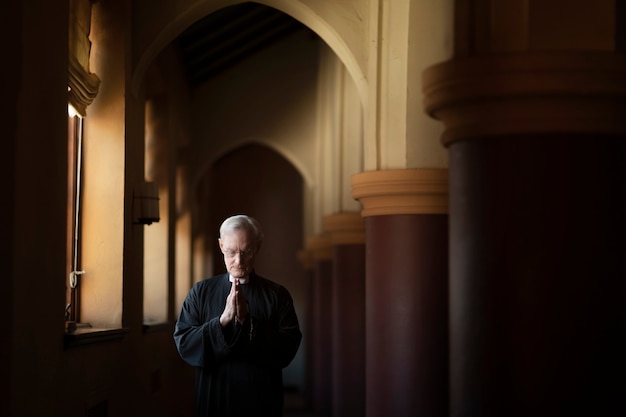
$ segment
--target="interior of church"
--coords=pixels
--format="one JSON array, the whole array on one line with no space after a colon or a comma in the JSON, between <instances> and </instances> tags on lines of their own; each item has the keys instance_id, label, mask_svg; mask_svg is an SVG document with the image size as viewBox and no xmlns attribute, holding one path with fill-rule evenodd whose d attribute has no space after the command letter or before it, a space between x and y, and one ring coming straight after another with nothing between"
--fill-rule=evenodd
<instances>
[{"instance_id":1,"label":"interior of church","mask_svg":"<svg viewBox=\"0 0 626 417\"><path fill-rule=\"evenodd\" d=\"M626 15L626 4L617 0L255 0L7 0L0 8L6 21L0 29L3 42L0 183L5 198L0 213L0 416L194 417L196 370L181 359L172 335L186 296L194 284L226 271L218 241L221 221L234 214L247 214L259 220L265 235L254 269L290 290L303 338L294 359L282 370L286 417L405 417L626 415Z\"/></svg>"}]
</instances>

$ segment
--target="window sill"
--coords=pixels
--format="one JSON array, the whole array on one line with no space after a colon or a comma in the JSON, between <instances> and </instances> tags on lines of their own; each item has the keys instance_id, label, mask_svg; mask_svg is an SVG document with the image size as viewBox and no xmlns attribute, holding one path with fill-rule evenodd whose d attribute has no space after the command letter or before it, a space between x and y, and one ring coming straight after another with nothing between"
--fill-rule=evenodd
<instances>
[{"instance_id":1,"label":"window sill","mask_svg":"<svg viewBox=\"0 0 626 417\"><path fill-rule=\"evenodd\" d=\"M64 335L64 344L65 348L69 348L79 346L90 344L117 340L121 340L128 333L129 329L123 328L94 328L89 325L79 325L74 331L67 331Z\"/></svg>"},{"instance_id":2,"label":"window sill","mask_svg":"<svg viewBox=\"0 0 626 417\"><path fill-rule=\"evenodd\" d=\"M172 324L169 322L151 322L149 323L144 323L143 326L143 332L144 334L149 333L153 333L167 331L172 331Z\"/></svg>"}]
</instances>

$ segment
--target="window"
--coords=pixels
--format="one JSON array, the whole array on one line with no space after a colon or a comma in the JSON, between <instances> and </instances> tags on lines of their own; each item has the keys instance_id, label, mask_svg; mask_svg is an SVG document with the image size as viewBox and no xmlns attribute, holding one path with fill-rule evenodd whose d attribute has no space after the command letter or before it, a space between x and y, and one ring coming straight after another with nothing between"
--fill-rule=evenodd
<instances>
[{"instance_id":1,"label":"window","mask_svg":"<svg viewBox=\"0 0 626 417\"><path fill-rule=\"evenodd\" d=\"M79 277L85 272L80 269L80 251L79 236L81 223L80 218L81 196L82 156L82 147L83 121L70 104L68 110L68 171L67 232L66 236L67 240L67 277L68 275L66 302L66 321L75 322L80 322L80 304Z\"/></svg>"},{"instance_id":2,"label":"window","mask_svg":"<svg viewBox=\"0 0 626 417\"><path fill-rule=\"evenodd\" d=\"M89 1L79 0L71 3L69 14L69 43L70 51L68 65L68 169L66 256L67 281L66 306L66 321L73 322L80 322L80 276L84 273L81 268L81 254L80 235L82 223L81 219L82 197L82 180L83 171L82 162L83 118L86 113L86 109L92 102L98 93L100 81L96 75L89 72L90 41L89 37L91 17L91 7Z\"/></svg>"}]
</instances>

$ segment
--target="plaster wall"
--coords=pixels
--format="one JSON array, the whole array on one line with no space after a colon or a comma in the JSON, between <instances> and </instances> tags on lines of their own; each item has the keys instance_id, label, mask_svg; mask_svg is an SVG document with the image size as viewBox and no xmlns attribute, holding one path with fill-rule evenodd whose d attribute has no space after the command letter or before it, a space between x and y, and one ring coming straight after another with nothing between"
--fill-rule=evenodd
<instances>
[{"instance_id":1,"label":"plaster wall","mask_svg":"<svg viewBox=\"0 0 626 417\"><path fill-rule=\"evenodd\" d=\"M13 46L5 51L12 64L3 67L2 79L11 79L13 87L5 89L12 111L1 112L6 134L0 159L7 175L3 187L12 208L2 212L2 240L7 246L0 297L3 316L0 349L0 415L7 416L86 415L97 413L111 415L190 415L193 404L193 369L183 365L173 346L170 329L154 333L144 333L141 323L142 312L141 235L130 223L129 196L135 181L143 176L142 118L136 113L137 103L123 98L128 75L127 44L115 41L126 36L130 21L127 1L96 2L97 36L101 36L95 67L103 79L100 101L87 111L104 130L91 138L100 143L91 145L106 147L99 156L113 164L98 167L97 155L94 162L91 187L104 191L101 208L92 207L89 215L95 223L89 233L102 233L93 253L99 251L102 274L97 277L116 288L112 294L102 292L97 296L112 296L110 303L97 298L99 313L86 313L101 324L129 326L127 334L120 340L70 347L64 346L64 321L65 291L67 283L66 256L68 165L67 149L68 57L68 2L28 1L12 2L5 28Z\"/></svg>"},{"instance_id":2,"label":"plaster wall","mask_svg":"<svg viewBox=\"0 0 626 417\"><path fill-rule=\"evenodd\" d=\"M56 4L44 1L32 1L12 8L15 17L7 20L7 40L18 47L7 49L9 64L2 67L14 67L9 73L2 73L3 77L16 87L5 90L9 95L3 99L13 110L6 115L6 134L3 138L2 162L13 168L6 179L12 182L4 201L13 208L1 217L12 224L7 234L2 234L2 241L7 242L9 259L1 281L11 281L8 288L3 285L0 294L0 304L10 306L1 320L9 329L2 328L2 351L8 355L0 357L3 384L0 412L9 414L16 409L24 410L23 415L43 415L54 408L57 392L48 389L58 378L62 353L59 346L63 332L64 320L63 314L65 293L65 257L67 137L67 94L68 14L67 1Z\"/></svg>"}]
</instances>

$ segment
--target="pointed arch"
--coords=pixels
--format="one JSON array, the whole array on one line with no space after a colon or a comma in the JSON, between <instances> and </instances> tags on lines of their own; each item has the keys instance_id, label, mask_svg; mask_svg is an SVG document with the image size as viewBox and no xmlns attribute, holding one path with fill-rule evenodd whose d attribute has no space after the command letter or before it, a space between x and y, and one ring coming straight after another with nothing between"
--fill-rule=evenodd
<instances>
[{"instance_id":1,"label":"pointed arch","mask_svg":"<svg viewBox=\"0 0 626 417\"><path fill-rule=\"evenodd\" d=\"M291 151L279 144L269 138L263 137L245 137L232 141L215 152L205 158L202 166L198 170L194 183L197 183L207 170L218 160L227 154L232 152L239 148L254 144L266 146L271 149L284 158L299 172L303 179L306 187L312 187L314 183L313 175L306 167Z\"/></svg>"}]
</instances>

